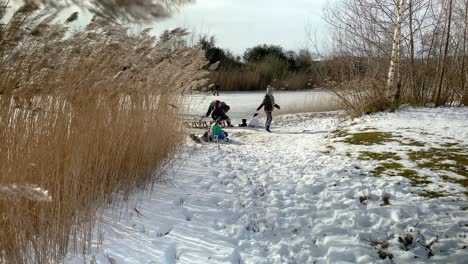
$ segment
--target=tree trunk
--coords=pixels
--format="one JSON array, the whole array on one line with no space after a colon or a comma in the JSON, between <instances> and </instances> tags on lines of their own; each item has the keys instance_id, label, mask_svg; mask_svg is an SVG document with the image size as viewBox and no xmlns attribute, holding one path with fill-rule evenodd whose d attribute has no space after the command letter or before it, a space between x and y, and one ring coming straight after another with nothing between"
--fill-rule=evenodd
<instances>
[{"instance_id":1,"label":"tree trunk","mask_svg":"<svg viewBox=\"0 0 468 264\"><path fill-rule=\"evenodd\" d=\"M440 106L444 104L446 100L442 100L442 92L443 82L446 66L447 57L450 40L450 36L451 24L452 14L453 0L449 0L448 3L449 4L448 9L448 20L447 25L446 38L444 46L444 51L441 68L439 77L439 81L438 85L437 94L435 102L435 107Z\"/></svg>"},{"instance_id":2,"label":"tree trunk","mask_svg":"<svg viewBox=\"0 0 468 264\"><path fill-rule=\"evenodd\" d=\"M402 14L403 10L404 0L399 0L397 4L397 18L394 31L392 50L387 83L387 97L391 100L392 104L391 110L394 111L397 105L401 89L401 85L395 85L400 83L400 79L395 82L395 71L398 70L399 72L400 65L398 65L400 53L401 27ZM397 74L397 78L399 78L399 74Z\"/></svg>"},{"instance_id":3,"label":"tree trunk","mask_svg":"<svg viewBox=\"0 0 468 264\"><path fill-rule=\"evenodd\" d=\"M412 100L416 102L419 100L418 95L419 94L416 87L415 78L415 60L414 49L415 51L414 44L414 39L413 18L413 0L409 0L408 4L409 12L409 31L410 37L409 35L410 40L409 45L410 67L410 83L412 96Z\"/></svg>"},{"instance_id":4,"label":"tree trunk","mask_svg":"<svg viewBox=\"0 0 468 264\"><path fill-rule=\"evenodd\" d=\"M467 58L466 53L466 42L468 30L468 0L465 3L465 10L463 38L462 55L461 76L462 81L461 86L463 92L462 96L462 100L461 103L466 106L468 106L468 89L467 80L468 72L466 72L466 62Z\"/></svg>"}]
</instances>

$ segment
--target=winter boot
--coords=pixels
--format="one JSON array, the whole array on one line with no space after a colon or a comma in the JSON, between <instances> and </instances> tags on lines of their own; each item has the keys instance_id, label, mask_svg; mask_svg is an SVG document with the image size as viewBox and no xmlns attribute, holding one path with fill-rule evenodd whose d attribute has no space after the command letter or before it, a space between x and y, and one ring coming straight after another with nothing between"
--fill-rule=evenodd
<instances>
[{"instance_id":1,"label":"winter boot","mask_svg":"<svg viewBox=\"0 0 468 264\"><path fill-rule=\"evenodd\" d=\"M270 125L266 125L265 127L266 131L270 132L271 133L270 129Z\"/></svg>"}]
</instances>

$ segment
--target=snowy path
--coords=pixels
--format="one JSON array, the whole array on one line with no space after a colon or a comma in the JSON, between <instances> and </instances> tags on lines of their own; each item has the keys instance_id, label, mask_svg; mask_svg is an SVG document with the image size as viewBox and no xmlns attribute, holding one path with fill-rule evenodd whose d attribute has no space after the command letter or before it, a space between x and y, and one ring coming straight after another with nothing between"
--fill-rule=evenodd
<instances>
[{"instance_id":1,"label":"snowy path","mask_svg":"<svg viewBox=\"0 0 468 264\"><path fill-rule=\"evenodd\" d=\"M468 258L467 244L468 214L460 209L460 205L467 205L466 198L426 200L408 191L405 184L395 180L390 181L375 177L369 177L369 171L356 164L356 160L339 153L330 151L333 141L328 134L339 125L336 113L294 115L277 118L271 134L258 130L237 128L230 130L232 141L219 147L215 144L195 145L188 146L179 163L181 167L170 185L156 185L150 198L146 195L129 203L130 211L140 212L117 223L112 223L112 213L104 213L104 223L95 229L97 234L103 234L104 238L100 251L85 257L67 257L66 263L96 262L101 263L327 263L391 263L390 259L380 260L378 253L379 245L372 244L372 240L387 242L385 249L393 254L396 263L461 263ZM408 250L402 248L397 238L410 233L414 236L415 242ZM391 206L381 206L380 198L383 192L392 194ZM435 254L428 260L427 244L438 237L431 249ZM364 193L368 198L367 204L360 203L360 198Z\"/></svg>"}]
</instances>

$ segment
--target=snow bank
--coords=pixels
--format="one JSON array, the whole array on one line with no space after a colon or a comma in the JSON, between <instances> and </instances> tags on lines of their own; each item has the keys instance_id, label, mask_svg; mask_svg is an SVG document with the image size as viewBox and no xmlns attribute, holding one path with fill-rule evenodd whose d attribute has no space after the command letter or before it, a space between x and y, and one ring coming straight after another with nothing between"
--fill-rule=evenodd
<instances>
[{"instance_id":1,"label":"snow bank","mask_svg":"<svg viewBox=\"0 0 468 264\"><path fill-rule=\"evenodd\" d=\"M190 263L390 263L390 256L396 263L464 263L468 257L467 245L468 213L461 208L467 206L466 189L453 183L440 181L424 186L413 186L406 178L384 174L377 178L372 173L379 162L375 160L358 160L361 151L383 152L392 151L402 156L400 162L406 166L416 166L403 154L414 149L435 147L448 142L455 143L466 153L468 136L468 108L447 108L443 109L405 109L393 114L384 113L346 121L340 112L292 115L275 118L271 134L260 129L238 128L230 130L231 142L224 144L188 145L170 173L171 184L154 186L151 196L143 193L129 202L130 216L118 222L110 211L104 213L103 219L95 230L96 237L103 237L102 246L87 256L67 256L66 263ZM394 141L369 146L348 144L342 141L352 134L364 131L381 131L393 133L408 141L416 138L424 142L424 146L402 145ZM448 192L444 197L430 198L419 195L418 190L425 189ZM332 132L339 128L348 135L337 136ZM432 172L427 176L439 179L437 173ZM385 205L383 196L389 197L389 205Z\"/></svg>"}]
</instances>

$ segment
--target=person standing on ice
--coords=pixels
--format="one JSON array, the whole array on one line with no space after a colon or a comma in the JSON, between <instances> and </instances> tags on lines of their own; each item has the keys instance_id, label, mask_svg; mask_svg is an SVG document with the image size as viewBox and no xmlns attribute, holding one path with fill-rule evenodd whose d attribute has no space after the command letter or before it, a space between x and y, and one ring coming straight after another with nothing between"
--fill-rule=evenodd
<instances>
[{"instance_id":1,"label":"person standing on ice","mask_svg":"<svg viewBox=\"0 0 468 264\"><path fill-rule=\"evenodd\" d=\"M270 85L267 86L266 94L262 102L258 108L257 109L258 112L263 107L267 117L265 125L265 130L269 132L272 132L270 131L270 127L272 120L272 112L275 106L278 110L281 107L275 103L275 99L273 95L273 87Z\"/></svg>"}]
</instances>

